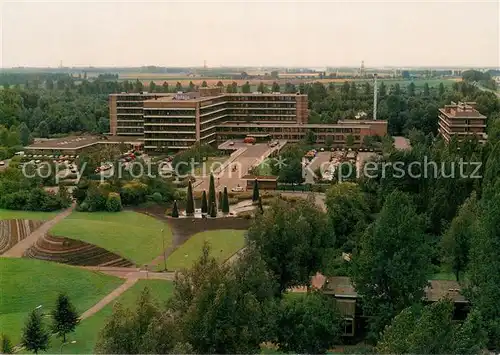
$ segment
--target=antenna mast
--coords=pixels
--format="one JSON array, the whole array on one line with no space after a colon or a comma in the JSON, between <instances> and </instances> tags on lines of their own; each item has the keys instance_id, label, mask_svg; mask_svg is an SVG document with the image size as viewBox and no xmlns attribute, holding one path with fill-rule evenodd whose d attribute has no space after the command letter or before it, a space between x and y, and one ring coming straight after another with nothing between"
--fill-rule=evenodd
<instances>
[{"instance_id":1,"label":"antenna mast","mask_svg":"<svg viewBox=\"0 0 500 355\"><path fill-rule=\"evenodd\" d=\"M377 118L377 95L378 91L377 84L377 75L375 72L374 77L374 87L373 106L373 120L376 120Z\"/></svg>"}]
</instances>

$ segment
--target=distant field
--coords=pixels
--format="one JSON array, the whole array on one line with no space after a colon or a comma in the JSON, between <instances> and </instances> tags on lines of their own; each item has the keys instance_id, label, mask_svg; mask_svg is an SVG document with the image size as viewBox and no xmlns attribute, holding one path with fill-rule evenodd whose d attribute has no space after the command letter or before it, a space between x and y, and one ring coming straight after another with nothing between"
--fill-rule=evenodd
<instances>
[{"instance_id":1,"label":"distant field","mask_svg":"<svg viewBox=\"0 0 500 355\"><path fill-rule=\"evenodd\" d=\"M24 211L20 211L0 209L0 220L9 219L15 219L38 220L47 220L51 219L57 215L57 212L38 212Z\"/></svg>"},{"instance_id":2,"label":"distant field","mask_svg":"<svg viewBox=\"0 0 500 355\"><path fill-rule=\"evenodd\" d=\"M134 262L138 265L147 264L162 253L162 236L161 229L164 229L165 245L166 248L172 244L172 235L171 231L166 224L154 218L139 213L127 211L116 213L99 212L89 213L75 212L59 223L50 231L54 236L58 236L81 240L98 246L121 256Z\"/></svg>"},{"instance_id":3,"label":"distant field","mask_svg":"<svg viewBox=\"0 0 500 355\"><path fill-rule=\"evenodd\" d=\"M159 280L139 280L137 283L124 293L116 300L110 303L97 313L91 317L84 320L76 329L75 333L69 334L69 341L76 341L75 344L67 343L63 349L65 354L90 354L94 353L94 348L100 331L104 326L108 317L112 314L113 306L118 301L127 307L133 307L136 301L145 287L148 287L152 296L157 302L162 303L170 298L173 292L173 283L169 281ZM51 346L47 353L58 353L61 345L61 339L52 338Z\"/></svg>"},{"instance_id":4,"label":"distant field","mask_svg":"<svg viewBox=\"0 0 500 355\"><path fill-rule=\"evenodd\" d=\"M54 306L58 293L63 292L67 294L79 313L84 312L99 301L104 296L124 282L118 278L70 266L50 262L31 259L0 258L0 288L1 292L0 303L0 333L4 333L10 337L14 344L19 344L21 331L28 314L37 306L42 305L41 311L47 315Z\"/></svg>"},{"instance_id":5,"label":"distant field","mask_svg":"<svg viewBox=\"0 0 500 355\"><path fill-rule=\"evenodd\" d=\"M210 243L211 253L215 258L221 262L223 262L229 258L239 250L244 247L244 235L245 231L241 230L215 230L196 234L191 237L171 254L167 259L167 269L171 271L191 267L196 260L200 257L202 248L204 241L208 241ZM159 265L159 268L163 268L163 265Z\"/></svg>"},{"instance_id":6,"label":"distant field","mask_svg":"<svg viewBox=\"0 0 500 355\"><path fill-rule=\"evenodd\" d=\"M259 79L243 80L237 80L210 78L194 77L193 78L183 77L166 76L159 74L138 73L135 75L132 74L125 76L120 75L119 80L133 80L140 79L146 87L152 80L157 85L161 85L166 81L170 87L175 86L179 81L183 87L187 87L191 81L195 85L201 86L204 80L208 86L216 86L220 80L225 86L234 82L241 86L248 81L254 91L261 82L269 86L276 82L283 87L288 82L297 85L304 83L320 82L324 84L333 83L340 85L347 81L354 81L360 83L368 81L372 84L373 80L361 79L349 79L327 78L323 79L315 78L287 78L281 77L275 80L273 79L263 80ZM402 86L408 85L412 81L418 86L422 86L427 82L431 87L439 85L441 82L446 86L450 86L455 82L461 79L417 79L413 80L393 79L378 79L379 83L383 81L388 85L397 83Z\"/></svg>"}]
</instances>

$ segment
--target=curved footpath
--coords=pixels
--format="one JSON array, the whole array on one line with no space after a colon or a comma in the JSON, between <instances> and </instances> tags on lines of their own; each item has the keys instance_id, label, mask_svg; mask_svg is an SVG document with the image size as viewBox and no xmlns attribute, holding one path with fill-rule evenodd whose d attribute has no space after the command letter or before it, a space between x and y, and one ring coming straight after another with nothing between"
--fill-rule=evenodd
<instances>
[{"instance_id":1,"label":"curved footpath","mask_svg":"<svg viewBox=\"0 0 500 355\"><path fill-rule=\"evenodd\" d=\"M24 239L19 242L10 249L0 256L1 257L14 257L18 258L23 257L24 253L40 238L44 236L49 230L62 220L71 214L75 207L75 203L71 207L61 212L57 216L43 224Z\"/></svg>"}]
</instances>

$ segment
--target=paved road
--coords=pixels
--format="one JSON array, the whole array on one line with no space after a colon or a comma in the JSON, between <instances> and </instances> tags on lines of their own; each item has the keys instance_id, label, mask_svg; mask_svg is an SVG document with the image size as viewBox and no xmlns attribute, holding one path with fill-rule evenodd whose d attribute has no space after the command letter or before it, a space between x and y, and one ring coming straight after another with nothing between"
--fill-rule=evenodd
<instances>
[{"instance_id":1,"label":"paved road","mask_svg":"<svg viewBox=\"0 0 500 355\"><path fill-rule=\"evenodd\" d=\"M245 145L247 146L241 148L224 163L224 167L221 171L217 171L214 173L216 189L221 191L226 185L229 190L238 186L246 187L246 180L242 180L241 178L249 173L250 168L259 164L273 152L276 150L281 148L286 142L284 142L278 146L272 148L265 144ZM210 176L199 178L195 184L194 189L199 191L204 190L208 191ZM233 166L236 166L236 171L232 171ZM209 167L207 167L206 171L209 171Z\"/></svg>"},{"instance_id":2,"label":"paved road","mask_svg":"<svg viewBox=\"0 0 500 355\"><path fill-rule=\"evenodd\" d=\"M41 226L33 232L2 255L0 257L23 257L24 253L40 238L44 236L50 229L73 212L75 206L74 203L71 207L61 212L57 216L50 220L46 222Z\"/></svg>"}]
</instances>

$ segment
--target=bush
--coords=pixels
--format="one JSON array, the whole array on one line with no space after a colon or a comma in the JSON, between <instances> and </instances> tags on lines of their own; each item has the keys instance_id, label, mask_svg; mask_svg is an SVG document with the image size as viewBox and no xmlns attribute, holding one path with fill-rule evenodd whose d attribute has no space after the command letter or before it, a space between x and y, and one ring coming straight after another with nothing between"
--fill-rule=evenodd
<instances>
[{"instance_id":1,"label":"bush","mask_svg":"<svg viewBox=\"0 0 500 355\"><path fill-rule=\"evenodd\" d=\"M120 192L121 197L123 205L137 205L142 203L146 201L146 198L148 190L148 186L140 181L135 180L130 182L129 182L123 186Z\"/></svg>"},{"instance_id":2,"label":"bush","mask_svg":"<svg viewBox=\"0 0 500 355\"><path fill-rule=\"evenodd\" d=\"M104 195L103 191L94 186L92 186L87 190L87 195L84 202L86 202L88 206L88 212L102 211L106 210L107 195Z\"/></svg>"},{"instance_id":3,"label":"bush","mask_svg":"<svg viewBox=\"0 0 500 355\"><path fill-rule=\"evenodd\" d=\"M254 217L254 213L251 211L243 211L245 212L238 213L238 217L240 217L246 219L253 219Z\"/></svg>"},{"instance_id":4,"label":"bush","mask_svg":"<svg viewBox=\"0 0 500 355\"><path fill-rule=\"evenodd\" d=\"M232 205L236 204L240 201L236 198L229 198L229 204Z\"/></svg>"},{"instance_id":5,"label":"bush","mask_svg":"<svg viewBox=\"0 0 500 355\"><path fill-rule=\"evenodd\" d=\"M151 198L154 202L158 203L161 203L163 201L163 197L161 193L157 192L155 192L155 194L154 192L152 196L151 194Z\"/></svg>"},{"instance_id":6,"label":"bush","mask_svg":"<svg viewBox=\"0 0 500 355\"><path fill-rule=\"evenodd\" d=\"M114 192L110 193L109 193L106 204L106 210L110 212L118 212L122 210L122 205L120 195L117 193L112 193Z\"/></svg>"},{"instance_id":7,"label":"bush","mask_svg":"<svg viewBox=\"0 0 500 355\"><path fill-rule=\"evenodd\" d=\"M77 206L77 211L84 212L88 212L89 210L89 206L87 202L82 202L81 204Z\"/></svg>"}]
</instances>

